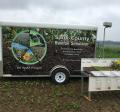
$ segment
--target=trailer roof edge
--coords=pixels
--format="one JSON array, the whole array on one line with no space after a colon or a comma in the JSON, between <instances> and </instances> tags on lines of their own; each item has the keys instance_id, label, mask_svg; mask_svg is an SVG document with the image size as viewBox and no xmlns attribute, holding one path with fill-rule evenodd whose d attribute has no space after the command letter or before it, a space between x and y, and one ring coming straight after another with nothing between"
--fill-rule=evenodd
<instances>
[{"instance_id":1,"label":"trailer roof edge","mask_svg":"<svg viewBox=\"0 0 120 112\"><path fill-rule=\"evenodd\" d=\"M60 29L58 28L63 29L75 29L90 30L96 30L99 28L95 26L87 26L77 25L79 24L75 25L63 24L55 24L41 23L29 23L25 22L27 23L17 22L4 22L0 21L0 26L12 26L27 27L34 27L49 28L55 28Z\"/></svg>"}]
</instances>

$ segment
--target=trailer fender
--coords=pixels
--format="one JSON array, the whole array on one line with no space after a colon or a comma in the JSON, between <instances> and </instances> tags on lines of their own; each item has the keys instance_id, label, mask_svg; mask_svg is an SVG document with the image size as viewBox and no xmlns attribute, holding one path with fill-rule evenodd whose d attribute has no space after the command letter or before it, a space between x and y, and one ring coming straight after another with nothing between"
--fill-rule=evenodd
<instances>
[{"instance_id":1,"label":"trailer fender","mask_svg":"<svg viewBox=\"0 0 120 112\"><path fill-rule=\"evenodd\" d=\"M70 72L67 67L66 67L62 65L57 65L53 67L50 71L50 77L52 73L52 72L57 69L60 68L62 68L68 71L69 75L70 73Z\"/></svg>"}]
</instances>

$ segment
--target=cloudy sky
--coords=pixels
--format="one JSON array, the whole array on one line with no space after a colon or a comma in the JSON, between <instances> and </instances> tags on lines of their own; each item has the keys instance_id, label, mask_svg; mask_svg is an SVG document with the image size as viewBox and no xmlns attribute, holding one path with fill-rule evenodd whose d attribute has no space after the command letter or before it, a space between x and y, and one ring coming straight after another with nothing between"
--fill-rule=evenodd
<instances>
[{"instance_id":1,"label":"cloudy sky","mask_svg":"<svg viewBox=\"0 0 120 112\"><path fill-rule=\"evenodd\" d=\"M113 25L111 29L107 29L106 34L106 40L109 40L120 41L120 27L119 29L120 21L120 0L0 0L0 21L22 22L44 23L63 24L75 24L91 26L97 26L98 28L98 40L102 40L103 36L103 28L102 23L105 21L109 21L113 23Z\"/></svg>"},{"instance_id":2,"label":"cloudy sky","mask_svg":"<svg viewBox=\"0 0 120 112\"><path fill-rule=\"evenodd\" d=\"M119 35L120 35L119 27L120 15L120 1L118 0L0 0L0 21L10 21L14 22L15 21L20 22L24 22L43 23L64 24L70 24L89 25L93 25L98 26L98 39L101 40L102 38L103 30L102 23L105 21L110 21L113 23L113 27L112 28L107 30L106 39L109 40L113 40L120 41Z\"/></svg>"}]
</instances>

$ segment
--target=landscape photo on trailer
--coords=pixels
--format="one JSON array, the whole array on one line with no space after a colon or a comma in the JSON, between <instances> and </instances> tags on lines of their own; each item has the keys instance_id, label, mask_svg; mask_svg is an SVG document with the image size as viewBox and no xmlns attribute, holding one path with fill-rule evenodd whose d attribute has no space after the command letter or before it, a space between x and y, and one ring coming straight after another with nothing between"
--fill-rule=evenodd
<instances>
[{"instance_id":1,"label":"landscape photo on trailer","mask_svg":"<svg viewBox=\"0 0 120 112\"><path fill-rule=\"evenodd\" d=\"M3 44L3 72L4 74L23 75L41 75L39 74L45 75L49 74L50 71L54 66L59 65L63 65L67 67L70 71L72 75L74 72L79 71L80 73L81 59L82 58L91 58L95 56L95 48L97 31L95 30L90 30L74 29L70 29L60 28L62 29L54 28L45 28L23 27L7 26L3 26L2 28L2 32L3 40L2 38Z\"/></svg>"}]
</instances>

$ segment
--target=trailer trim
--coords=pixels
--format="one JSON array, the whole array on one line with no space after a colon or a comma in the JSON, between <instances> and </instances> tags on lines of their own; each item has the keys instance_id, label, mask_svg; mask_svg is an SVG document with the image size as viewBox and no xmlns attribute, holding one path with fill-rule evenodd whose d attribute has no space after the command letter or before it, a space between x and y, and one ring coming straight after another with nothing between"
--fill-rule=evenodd
<instances>
[{"instance_id":1,"label":"trailer trim","mask_svg":"<svg viewBox=\"0 0 120 112\"><path fill-rule=\"evenodd\" d=\"M77 25L73 24L75 25L63 24L65 25L61 24L55 24L41 23L29 23L15 22L1 22L0 20L0 25L3 26L12 26L27 27L36 27L40 28L38 27L45 28L49 28L64 29L75 29L90 30L96 30L96 32L98 28L95 26L86 26L75 24Z\"/></svg>"}]
</instances>

